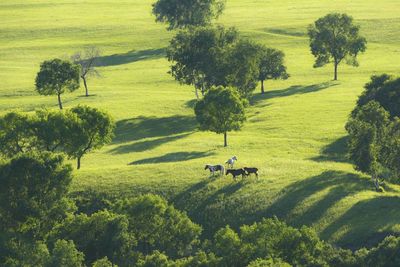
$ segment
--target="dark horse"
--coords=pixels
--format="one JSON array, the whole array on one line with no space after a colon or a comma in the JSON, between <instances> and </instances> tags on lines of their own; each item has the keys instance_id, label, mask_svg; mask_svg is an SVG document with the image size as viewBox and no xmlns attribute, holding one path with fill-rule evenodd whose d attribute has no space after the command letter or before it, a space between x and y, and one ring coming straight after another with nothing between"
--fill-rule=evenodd
<instances>
[{"instance_id":1,"label":"dark horse","mask_svg":"<svg viewBox=\"0 0 400 267\"><path fill-rule=\"evenodd\" d=\"M233 178L236 179L236 176L242 175L242 178L244 178L246 174L246 172L243 168L241 169L229 169L226 171L226 175L231 174L232 174Z\"/></svg>"},{"instance_id":2,"label":"dark horse","mask_svg":"<svg viewBox=\"0 0 400 267\"><path fill-rule=\"evenodd\" d=\"M249 176L249 175L254 173L258 179L258 168L251 167L253 168L247 167L242 168L246 171L246 175Z\"/></svg>"},{"instance_id":3,"label":"dark horse","mask_svg":"<svg viewBox=\"0 0 400 267\"><path fill-rule=\"evenodd\" d=\"M221 176L222 175L223 175L225 169L223 165L212 165L209 164L205 165L205 170L209 169L213 176L215 175L215 172L219 171Z\"/></svg>"}]
</instances>

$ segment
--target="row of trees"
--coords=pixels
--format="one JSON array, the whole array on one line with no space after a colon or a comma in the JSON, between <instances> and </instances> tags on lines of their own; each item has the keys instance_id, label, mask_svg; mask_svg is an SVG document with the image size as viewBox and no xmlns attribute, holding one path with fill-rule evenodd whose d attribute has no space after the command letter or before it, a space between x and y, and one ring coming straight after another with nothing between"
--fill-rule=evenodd
<instances>
[{"instance_id":1,"label":"row of trees","mask_svg":"<svg viewBox=\"0 0 400 267\"><path fill-rule=\"evenodd\" d=\"M12 157L20 153L25 153L31 151L38 151L61 152L65 153L69 158L77 160L77 168L79 169L81 165L81 158L87 153L95 149L100 148L106 144L111 142L115 126L114 122L110 115L100 110L86 106L78 106L63 112L61 111L38 110L33 115L17 112L10 112L0 118L0 154L8 158Z\"/></svg>"},{"instance_id":2,"label":"row of trees","mask_svg":"<svg viewBox=\"0 0 400 267\"><path fill-rule=\"evenodd\" d=\"M379 179L386 179L399 182L400 166L399 162L400 154L400 96L399 92L400 84L400 78L396 79L386 74L376 76L372 76L371 81L365 85L365 90L358 100L356 108L352 112L346 127L349 134L349 151L350 157L355 165L356 169L369 175L373 178L376 189L379 190Z\"/></svg>"},{"instance_id":3,"label":"row of trees","mask_svg":"<svg viewBox=\"0 0 400 267\"><path fill-rule=\"evenodd\" d=\"M0 265L5 266L98 266L155 266L159 267L176 266L188 267L203 266L347 266L397 266L399 261L400 238L388 237L375 248L358 250L354 253L349 250L337 248L319 239L312 229L304 226L300 229L293 228L275 218L265 219L251 225L244 225L236 230L227 226L217 231L211 240L201 239L202 227L189 219L186 214L176 209L159 196L146 195L115 200L97 193L87 194L75 194L74 198L68 193L72 179L72 167L64 163L64 155L36 151L20 154L0 163L0 253Z\"/></svg>"}]
</instances>

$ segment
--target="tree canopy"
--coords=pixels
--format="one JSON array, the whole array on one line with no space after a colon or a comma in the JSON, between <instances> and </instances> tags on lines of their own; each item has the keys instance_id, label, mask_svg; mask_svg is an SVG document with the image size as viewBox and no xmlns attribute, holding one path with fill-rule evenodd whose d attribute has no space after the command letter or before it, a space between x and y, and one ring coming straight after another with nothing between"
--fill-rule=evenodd
<instances>
[{"instance_id":1,"label":"tree canopy","mask_svg":"<svg viewBox=\"0 0 400 267\"><path fill-rule=\"evenodd\" d=\"M259 66L260 70L259 71L259 79L261 82L261 93L264 93L264 81L272 79L276 80L277 79L286 79L290 77L286 70L286 66L284 64L284 56L285 56L283 52L276 49L270 48L263 48Z\"/></svg>"},{"instance_id":2,"label":"tree canopy","mask_svg":"<svg viewBox=\"0 0 400 267\"><path fill-rule=\"evenodd\" d=\"M224 134L224 146L227 146L227 132L232 131L236 131L240 129L246 119L245 112L245 106L248 102L240 98L240 96L236 89L220 87L216 87L208 91L204 98L196 103L195 110L196 118L200 125L200 129L204 131L212 131L218 134Z\"/></svg>"},{"instance_id":3,"label":"tree canopy","mask_svg":"<svg viewBox=\"0 0 400 267\"><path fill-rule=\"evenodd\" d=\"M80 71L78 66L70 62L59 59L54 59L52 60L44 61L40 66L40 70L37 74L36 79L36 89L39 94L44 95L57 95L58 99L59 108L62 109L63 108L61 99L61 95L67 90L71 92L77 90L79 87L79 75Z\"/></svg>"},{"instance_id":4,"label":"tree canopy","mask_svg":"<svg viewBox=\"0 0 400 267\"><path fill-rule=\"evenodd\" d=\"M152 12L156 17L156 22L161 22L168 23L168 30L171 30L179 28L184 28L190 26L204 26L210 23L214 19L218 17L223 12L225 1L223 0L204 0L200 1L196 0L159 0L154 3Z\"/></svg>"},{"instance_id":5,"label":"tree canopy","mask_svg":"<svg viewBox=\"0 0 400 267\"><path fill-rule=\"evenodd\" d=\"M220 26L218 27L201 27L184 30L179 32L171 41L167 51L167 57L169 61L173 63L170 73L175 79L181 83L194 86L196 90L196 95L199 99L197 90L201 91L203 95L212 87L217 86L229 86L236 87L242 97L249 97L257 84L259 73L259 64L261 52L261 46L249 40L241 38L235 28L230 28L226 29Z\"/></svg>"},{"instance_id":6,"label":"tree canopy","mask_svg":"<svg viewBox=\"0 0 400 267\"><path fill-rule=\"evenodd\" d=\"M337 67L344 59L348 65L358 66L357 55L366 50L366 39L358 34L361 27L353 24L353 18L346 14L332 13L317 20L314 24L309 26L308 33L310 40L310 46L312 54L317 58L313 67L321 67L332 62L334 65L334 80L337 80Z\"/></svg>"}]
</instances>

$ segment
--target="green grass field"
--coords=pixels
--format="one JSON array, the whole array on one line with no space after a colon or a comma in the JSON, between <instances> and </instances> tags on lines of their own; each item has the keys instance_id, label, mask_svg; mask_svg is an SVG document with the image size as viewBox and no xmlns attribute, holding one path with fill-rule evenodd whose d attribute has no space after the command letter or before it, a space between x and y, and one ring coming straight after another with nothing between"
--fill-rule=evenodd
<instances>
[{"instance_id":1,"label":"green grass field","mask_svg":"<svg viewBox=\"0 0 400 267\"><path fill-rule=\"evenodd\" d=\"M346 158L344 126L358 96L371 75L385 72L399 76L400 48L400 5L398 0L336 0L227 0L226 10L217 23L237 27L243 35L264 44L284 51L291 79L285 81L267 82L266 87L267 93L261 96L257 90L248 109L248 119L242 131L228 134L229 148L223 148L223 137L212 133L198 131L192 108L195 96L192 87L178 85L168 73L169 64L164 57L164 50L174 33L166 31L165 25L155 24L150 0L99 1L1 0L0 5L0 114L15 110L32 111L41 107L58 109L56 96L39 96L34 89L34 79L41 61L57 57L65 58L88 45L95 45L102 50L101 78L89 80L89 90L94 95L85 99L83 89L63 96L66 109L82 103L108 110L117 122L116 136L113 143L83 158L81 171L76 171L73 187L76 191L92 189L113 194L134 194L153 191L166 197L211 231L226 224L236 226L276 215L295 227L305 224L314 227L322 238L336 244L352 248L375 244L390 232L400 234L400 186L386 185L386 193L375 193L370 179L355 171ZM313 58L309 50L306 33L307 25L329 12L345 12L353 16L368 40L368 51L360 57L360 68L339 66L339 82L332 82L333 66L313 70ZM238 156L238 166L258 166L261 173L259 181L252 178L236 183L230 178L210 180L204 168L204 163L222 163L232 155Z\"/></svg>"}]
</instances>

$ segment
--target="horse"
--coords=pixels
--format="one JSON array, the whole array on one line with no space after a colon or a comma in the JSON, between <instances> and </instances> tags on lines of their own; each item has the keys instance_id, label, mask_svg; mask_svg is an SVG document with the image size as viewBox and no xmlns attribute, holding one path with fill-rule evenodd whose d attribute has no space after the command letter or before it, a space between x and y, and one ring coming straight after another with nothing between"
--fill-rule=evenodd
<instances>
[{"instance_id":1,"label":"horse","mask_svg":"<svg viewBox=\"0 0 400 267\"><path fill-rule=\"evenodd\" d=\"M251 167L253 168L247 167L242 168L246 171L246 175L248 176L253 173L255 174L258 179L258 168Z\"/></svg>"},{"instance_id":2,"label":"horse","mask_svg":"<svg viewBox=\"0 0 400 267\"><path fill-rule=\"evenodd\" d=\"M233 168L233 166L235 162L236 160L237 162L237 158L238 157L234 156L232 157L225 162L225 164L228 164L228 167Z\"/></svg>"},{"instance_id":3,"label":"horse","mask_svg":"<svg viewBox=\"0 0 400 267\"><path fill-rule=\"evenodd\" d=\"M236 176L242 175L242 177L243 179L246 174L246 171L242 168L240 169L229 169L226 171L226 175L231 174L232 174L233 177L236 181Z\"/></svg>"},{"instance_id":4,"label":"horse","mask_svg":"<svg viewBox=\"0 0 400 267\"><path fill-rule=\"evenodd\" d=\"M208 164L206 165L205 166L205 170L209 169L213 176L214 176L216 171L219 171L221 176L222 175L223 175L225 171L225 169L223 165L214 165Z\"/></svg>"}]
</instances>

